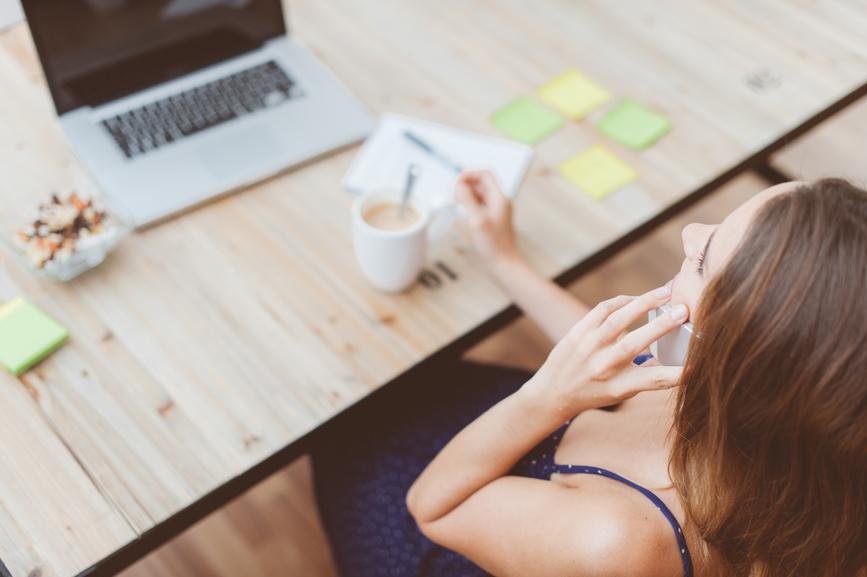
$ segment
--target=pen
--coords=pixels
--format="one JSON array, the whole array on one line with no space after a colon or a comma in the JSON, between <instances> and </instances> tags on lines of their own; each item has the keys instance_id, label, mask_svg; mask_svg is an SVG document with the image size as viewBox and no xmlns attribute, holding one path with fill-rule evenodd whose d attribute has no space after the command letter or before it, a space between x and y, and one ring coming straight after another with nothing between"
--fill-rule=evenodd
<instances>
[{"instance_id":1,"label":"pen","mask_svg":"<svg viewBox=\"0 0 867 577\"><path fill-rule=\"evenodd\" d=\"M404 136L411 141L444 164L458 173L462 172L463 168L436 151L428 144L407 130L408 131L404 131Z\"/></svg>"}]
</instances>

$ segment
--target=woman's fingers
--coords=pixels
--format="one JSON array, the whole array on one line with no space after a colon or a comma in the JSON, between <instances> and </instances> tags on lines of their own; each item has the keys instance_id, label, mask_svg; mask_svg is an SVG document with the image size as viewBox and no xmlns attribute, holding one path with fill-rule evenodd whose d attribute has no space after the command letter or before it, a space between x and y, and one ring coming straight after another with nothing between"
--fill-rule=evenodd
<instances>
[{"instance_id":1,"label":"woman's fingers","mask_svg":"<svg viewBox=\"0 0 867 577\"><path fill-rule=\"evenodd\" d=\"M454 193L455 201L465 208L468 221L472 223L478 221L484 217L483 207L479 199L470 184L462 176L455 184Z\"/></svg>"},{"instance_id":2,"label":"woman's fingers","mask_svg":"<svg viewBox=\"0 0 867 577\"><path fill-rule=\"evenodd\" d=\"M629 398L641 392L659 390L666 390L677 386L682 372L682 367L669 367L665 366L651 367L634 367L621 383L625 390L620 391L620 396L624 399Z\"/></svg>"},{"instance_id":3,"label":"woman's fingers","mask_svg":"<svg viewBox=\"0 0 867 577\"><path fill-rule=\"evenodd\" d=\"M614 347L617 358L630 360L636 357L656 340L675 329L684 323L688 316L687 306L681 304L636 330L623 337Z\"/></svg>"},{"instance_id":4,"label":"woman's fingers","mask_svg":"<svg viewBox=\"0 0 867 577\"><path fill-rule=\"evenodd\" d=\"M587 314L581 322L589 326L587 328L595 329L599 328L610 316L620 309L633 301L634 297L624 295L620 295L611 299L599 303Z\"/></svg>"},{"instance_id":5,"label":"woman's fingers","mask_svg":"<svg viewBox=\"0 0 867 577\"><path fill-rule=\"evenodd\" d=\"M601 327L602 339L606 341L616 339L634 322L645 315L651 310L665 304L671 297L671 289L667 287L661 287L642 295L610 314Z\"/></svg>"},{"instance_id":6,"label":"woman's fingers","mask_svg":"<svg viewBox=\"0 0 867 577\"><path fill-rule=\"evenodd\" d=\"M459 178L468 184L479 197L483 204L495 210L496 210L509 203L492 172L488 170L478 170L463 173Z\"/></svg>"}]
</instances>

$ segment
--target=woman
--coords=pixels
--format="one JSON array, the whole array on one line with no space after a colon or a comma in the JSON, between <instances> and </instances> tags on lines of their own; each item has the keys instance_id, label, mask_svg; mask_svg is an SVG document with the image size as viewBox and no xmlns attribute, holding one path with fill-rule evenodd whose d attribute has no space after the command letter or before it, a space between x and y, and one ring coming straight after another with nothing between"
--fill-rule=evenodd
<instances>
[{"instance_id":1,"label":"woman","mask_svg":"<svg viewBox=\"0 0 867 577\"><path fill-rule=\"evenodd\" d=\"M543 367L533 376L476 366L455 366L438 393L414 404L422 408L408 416L398 401L395 420L347 443L344 450L314 456L318 498L341 572L349 575L732 575L864 575L867 564L867 318L867 193L839 180L784 184L768 189L741 206L719 226L689 225L683 234L686 257L679 275L667 286L638 297L616 297L591 310L528 268L515 248L510 205L488 172L462 174L455 196L465 208L474 243L490 271L557 344ZM684 368L632 363L652 342L690 318L697 328ZM624 336L627 326L664 302L673 305L669 313Z\"/></svg>"}]
</instances>

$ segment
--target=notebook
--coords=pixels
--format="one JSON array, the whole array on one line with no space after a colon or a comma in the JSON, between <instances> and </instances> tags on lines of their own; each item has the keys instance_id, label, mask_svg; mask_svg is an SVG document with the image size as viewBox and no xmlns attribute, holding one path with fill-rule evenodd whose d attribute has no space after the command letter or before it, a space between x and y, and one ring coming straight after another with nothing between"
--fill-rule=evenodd
<instances>
[{"instance_id":1,"label":"notebook","mask_svg":"<svg viewBox=\"0 0 867 577\"><path fill-rule=\"evenodd\" d=\"M36 306L22 297L17 297L0 306L0 366L16 376L22 374L57 348L70 336L68 330Z\"/></svg>"},{"instance_id":2,"label":"notebook","mask_svg":"<svg viewBox=\"0 0 867 577\"><path fill-rule=\"evenodd\" d=\"M416 163L423 169L414 188L413 197L427 200L433 207L452 202L452 188L460 170L486 168L492 170L506 196L514 197L533 155L531 147L508 140L486 136L392 113L385 113L380 118L372 133L367 139L344 177L342 185L349 193L362 194L385 188L403 190L410 164ZM405 135L408 131L415 140ZM426 150L418 141L431 150Z\"/></svg>"}]
</instances>

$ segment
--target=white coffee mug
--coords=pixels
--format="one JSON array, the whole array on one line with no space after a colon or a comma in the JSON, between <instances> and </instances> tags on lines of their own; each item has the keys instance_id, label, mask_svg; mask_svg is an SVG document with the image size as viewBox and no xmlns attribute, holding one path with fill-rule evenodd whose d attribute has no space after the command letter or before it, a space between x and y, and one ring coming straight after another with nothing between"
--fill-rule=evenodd
<instances>
[{"instance_id":1,"label":"white coffee mug","mask_svg":"<svg viewBox=\"0 0 867 577\"><path fill-rule=\"evenodd\" d=\"M354 244L358 261L365 275L374 287L384 292L395 293L407 289L418 277L424 265L428 245L440 239L448 230L454 219L454 208L451 204L432 209L421 201L410 200L409 204L420 217L406 228L395 230L383 230L370 225L363 216L376 205L401 203L401 192L394 190L382 190L354 199L351 212Z\"/></svg>"}]
</instances>

